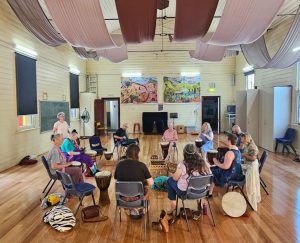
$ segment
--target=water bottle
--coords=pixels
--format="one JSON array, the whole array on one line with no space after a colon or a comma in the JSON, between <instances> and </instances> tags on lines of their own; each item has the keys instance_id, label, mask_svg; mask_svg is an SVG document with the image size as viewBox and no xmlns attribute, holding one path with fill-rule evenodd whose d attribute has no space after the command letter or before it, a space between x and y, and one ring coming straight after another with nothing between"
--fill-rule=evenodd
<instances>
[{"instance_id":1,"label":"water bottle","mask_svg":"<svg viewBox=\"0 0 300 243\"><path fill-rule=\"evenodd\" d=\"M207 215L207 205L205 202L202 207L202 212L203 210L202 214L204 215Z\"/></svg>"}]
</instances>

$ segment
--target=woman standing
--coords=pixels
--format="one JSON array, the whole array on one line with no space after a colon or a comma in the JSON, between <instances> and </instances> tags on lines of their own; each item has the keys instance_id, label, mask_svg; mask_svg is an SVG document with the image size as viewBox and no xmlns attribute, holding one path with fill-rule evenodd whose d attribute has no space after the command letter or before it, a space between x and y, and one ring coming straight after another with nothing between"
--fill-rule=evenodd
<instances>
[{"instance_id":1,"label":"woman standing","mask_svg":"<svg viewBox=\"0 0 300 243\"><path fill-rule=\"evenodd\" d=\"M57 115L58 121L56 122L55 123L53 127L53 132L54 134L58 133L63 135L64 138L67 138L69 134L69 126L68 124L65 120L65 113L63 112L59 112Z\"/></svg>"},{"instance_id":2,"label":"woman standing","mask_svg":"<svg viewBox=\"0 0 300 243\"><path fill-rule=\"evenodd\" d=\"M201 148L202 158L206 161L207 161L207 157L206 156L208 151L213 149L213 140L214 136L210 125L208 122L204 122L201 128L201 133L200 138L204 143Z\"/></svg>"},{"instance_id":3,"label":"woman standing","mask_svg":"<svg viewBox=\"0 0 300 243\"><path fill-rule=\"evenodd\" d=\"M175 211L176 207L176 195L183 196L186 194L187 189L189 180L193 176L206 175L211 173L204 160L200 156L197 152L196 147L192 144L187 144L183 150L184 160L183 162L179 163L175 172L172 177L167 180L168 186L168 197L170 201L170 209L169 214L171 214Z\"/></svg>"},{"instance_id":4,"label":"woman standing","mask_svg":"<svg viewBox=\"0 0 300 243\"><path fill-rule=\"evenodd\" d=\"M60 148L60 146L62 143L64 139L62 134L55 134L51 136L51 140L53 141L53 146L49 152L48 154L47 161L49 165L51 173L56 174L55 170L60 170L60 171L68 173L71 177L74 183L76 184L84 181L82 176L81 169L78 167L70 167L71 163L67 162Z\"/></svg>"},{"instance_id":5,"label":"woman standing","mask_svg":"<svg viewBox=\"0 0 300 243\"><path fill-rule=\"evenodd\" d=\"M229 134L227 135L227 139L225 142L229 150L225 155L223 164L215 158L213 159L214 165L215 166L211 166L211 170L214 176L212 185L211 185L209 194L212 195L213 190L215 185L220 187L224 187L228 182L231 179L242 181L244 178L241 165L241 154L237 146L236 147L237 137L233 134Z\"/></svg>"}]
</instances>

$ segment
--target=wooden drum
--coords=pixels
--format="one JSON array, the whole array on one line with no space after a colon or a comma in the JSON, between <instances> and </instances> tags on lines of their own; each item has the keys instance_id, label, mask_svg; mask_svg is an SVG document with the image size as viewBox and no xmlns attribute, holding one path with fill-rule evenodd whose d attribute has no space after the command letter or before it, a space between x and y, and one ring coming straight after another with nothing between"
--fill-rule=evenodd
<instances>
[{"instance_id":1,"label":"wooden drum","mask_svg":"<svg viewBox=\"0 0 300 243\"><path fill-rule=\"evenodd\" d=\"M95 174L95 179L98 187L100 191L99 201L99 205L104 206L110 203L110 197L109 199L108 189L110 184L111 178L112 175L110 171L102 171Z\"/></svg>"},{"instance_id":2,"label":"wooden drum","mask_svg":"<svg viewBox=\"0 0 300 243\"><path fill-rule=\"evenodd\" d=\"M163 155L163 159L165 159L167 157L170 144L170 142L160 142L160 144L162 151Z\"/></svg>"},{"instance_id":3,"label":"wooden drum","mask_svg":"<svg viewBox=\"0 0 300 243\"><path fill-rule=\"evenodd\" d=\"M217 151L218 149L218 154L217 159L222 162L223 162L225 155L229 150L228 147L218 147Z\"/></svg>"},{"instance_id":4,"label":"wooden drum","mask_svg":"<svg viewBox=\"0 0 300 243\"><path fill-rule=\"evenodd\" d=\"M195 145L199 150L201 148L204 143L202 139L196 139L195 141Z\"/></svg>"},{"instance_id":5,"label":"wooden drum","mask_svg":"<svg viewBox=\"0 0 300 243\"><path fill-rule=\"evenodd\" d=\"M214 158L218 159L217 158L218 152L217 150L209 150L207 153L207 158L209 163L212 165L214 164L213 159Z\"/></svg>"},{"instance_id":6,"label":"wooden drum","mask_svg":"<svg viewBox=\"0 0 300 243\"><path fill-rule=\"evenodd\" d=\"M96 158L97 152L93 150L87 150L86 149L85 154L89 156L94 163L96 163Z\"/></svg>"},{"instance_id":7,"label":"wooden drum","mask_svg":"<svg viewBox=\"0 0 300 243\"><path fill-rule=\"evenodd\" d=\"M113 154L112 152L106 151L105 150L104 155L106 160L110 160L112 158Z\"/></svg>"}]
</instances>

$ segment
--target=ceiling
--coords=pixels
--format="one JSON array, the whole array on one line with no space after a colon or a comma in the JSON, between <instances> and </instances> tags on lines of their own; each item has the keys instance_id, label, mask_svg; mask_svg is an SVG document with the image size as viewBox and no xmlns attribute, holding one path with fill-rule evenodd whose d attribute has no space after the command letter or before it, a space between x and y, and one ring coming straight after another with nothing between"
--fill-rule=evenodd
<instances>
[{"instance_id":1,"label":"ceiling","mask_svg":"<svg viewBox=\"0 0 300 243\"><path fill-rule=\"evenodd\" d=\"M166 17L166 19L157 19L156 30L155 43L150 44L148 43L137 45L130 45L129 50L133 49L138 48L138 50L143 49L148 49L151 45L151 50L161 50L161 41L164 41L165 45L169 46L168 36L161 37L160 34L162 33L173 34L174 32L175 19L174 19L176 11L176 0L169 0L169 8L162 10L157 10L157 17ZM120 33L120 27L118 17L114 0L100 0L101 5L104 17L106 20L107 28L110 33ZM299 0L285 0L285 1L277 16L270 27L271 28L279 24L287 18L288 18L295 14L299 6ZM215 31L218 24L224 8L225 4L227 0L220 0L216 11L215 16L211 25L209 31ZM184 49L188 48L189 49L195 45L195 41L191 41L180 44L176 42L176 49L185 47ZM39 0L42 7L48 18L55 28L57 29L51 18L51 17L46 7L44 0ZM173 43L173 49L175 49L175 43Z\"/></svg>"}]
</instances>

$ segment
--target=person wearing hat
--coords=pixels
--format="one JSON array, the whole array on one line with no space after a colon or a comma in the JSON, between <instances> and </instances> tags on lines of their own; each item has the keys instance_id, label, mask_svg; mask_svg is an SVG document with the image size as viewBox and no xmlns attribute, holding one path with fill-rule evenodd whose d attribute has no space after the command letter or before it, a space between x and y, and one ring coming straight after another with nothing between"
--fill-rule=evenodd
<instances>
[{"instance_id":1,"label":"person wearing hat","mask_svg":"<svg viewBox=\"0 0 300 243\"><path fill-rule=\"evenodd\" d=\"M65 120L65 113L63 112L59 112L57 115L58 121L56 122L55 123L53 127L53 132L54 134L58 133L59 134L63 134L63 137L66 138L68 137L69 133L69 126L68 124Z\"/></svg>"},{"instance_id":2,"label":"person wearing hat","mask_svg":"<svg viewBox=\"0 0 300 243\"><path fill-rule=\"evenodd\" d=\"M128 124L126 123L124 123L121 128L118 129L115 134L113 138L117 140L118 151L119 157L121 154L121 147L123 146L127 146L131 144L139 144L139 140L138 138L130 139L129 140L127 132Z\"/></svg>"}]
</instances>

